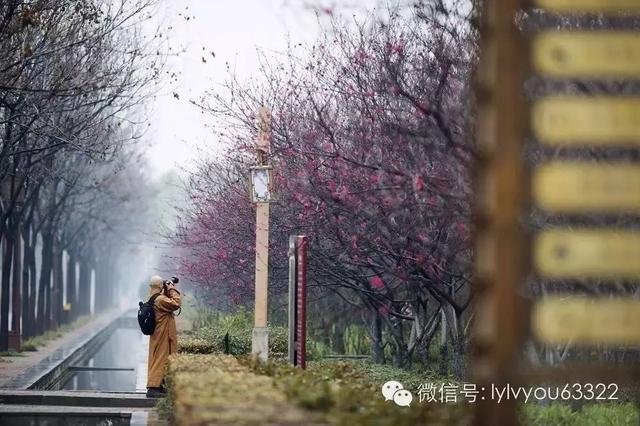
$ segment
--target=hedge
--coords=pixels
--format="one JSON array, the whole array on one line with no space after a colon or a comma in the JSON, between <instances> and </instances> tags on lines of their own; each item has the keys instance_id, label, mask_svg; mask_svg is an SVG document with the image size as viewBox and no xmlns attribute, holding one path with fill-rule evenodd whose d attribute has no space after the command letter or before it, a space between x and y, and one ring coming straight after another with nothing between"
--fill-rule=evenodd
<instances>
[{"instance_id":1,"label":"hedge","mask_svg":"<svg viewBox=\"0 0 640 426\"><path fill-rule=\"evenodd\" d=\"M304 412L288 402L284 393L276 388L271 378L251 372L249 368L239 363L233 356L225 355L175 355L171 357L167 377L169 397L172 401L174 420L177 425L204 425L227 424L249 425L270 424L313 424Z\"/></svg>"},{"instance_id":2,"label":"hedge","mask_svg":"<svg viewBox=\"0 0 640 426\"><path fill-rule=\"evenodd\" d=\"M169 392L177 425L234 424L251 425L272 424L397 425L461 425L470 423L474 404L420 403L413 386L424 380L438 384L438 378L416 375L412 383L409 376L399 376L399 370L364 362L324 361L309 362L307 370L300 370L280 361L260 362L248 356L177 354L171 357L168 375ZM521 411L521 424L536 426L549 425L581 426L585 424L634 426L640 423L640 410L633 403L621 404L593 404L574 411L568 405L556 404L548 406L528 404ZM399 379L415 394L411 407L399 407L381 397L380 385L390 379Z\"/></svg>"},{"instance_id":3,"label":"hedge","mask_svg":"<svg viewBox=\"0 0 640 426\"><path fill-rule=\"evenodd\" d=\"M399 425L434 424L451 425L468 423L468 410L461 406L447 406L443 404L421 404L415 401L408 407L398 407L392 402L384 400L380 393L380 384L373 382L363 369L346 362L312 363L306 371L291 367L281 362L261 363L249 357L236 357L225 355L178 354L171 357L168 373L169 396L172 401L176 425L231 424L326 424L349 425L359 424L386 425L390 424Z\"/></svg>"}]
</instances>

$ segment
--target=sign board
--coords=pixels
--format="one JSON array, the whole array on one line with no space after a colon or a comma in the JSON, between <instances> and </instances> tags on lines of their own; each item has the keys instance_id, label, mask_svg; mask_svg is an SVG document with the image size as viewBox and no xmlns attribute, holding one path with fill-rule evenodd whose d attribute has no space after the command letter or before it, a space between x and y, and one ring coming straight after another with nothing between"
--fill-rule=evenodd
<instances>
[{"instance_id":1,"label":"sign board","mask_svg":"<svg viewBox=\"0 0 640 426\"><path fill-rule=\"evenodd\" d=\"M537 6L555 12L564 12L569 13L574 12L591 13L596 12L613 13L617 14L621 12L640 12L640 3L636 0L534 0L533 3Z\"/></svg>"},{"instance_id":2,"label":"sign board","mask_svg":"<svg viewBox=\"0 0 640 426\"><path fill-rule=\"evenodd\" d=\"M541 341L548 344L563 344L567 343L589 345L640 345L640 300L636 300L621 298L591 298L570 296L568 297L551 297L543 299L535 305L532 311L532 326L535 336Z\"/></svg>"},{"instance_id":3,"label":"sign board","mask_svg":"<svg viewBox=\"0 0 640 426\"><path fill-rule=\"evenodd\" d=\"M306 304L307 282L307 262L308 240L307 236L290 236L289 241L289 296L288 301L289 305L288 314L289 335L288 346L288 356L289 362L293 365L304 369L306 366Z\"/></svg>"},{"instance_id":4,"label":"sign board","mask_svg":"<svg viewBox=\"0 0 640 426\"><path fill-rule=\"evenodd\" d=\"M626 282L640 282L640 96L633 89L640 78L640 33L630 24L640 18L640 0L484 0L482 7L480 62L476 75L477 122L476 137L479 158L474 179L474 313L472 378L481 386L558 382L611 383L640 376L640 365L629 358L612 363L603 356L582 356L581 350L604 351L629 345L640 347L640 296L627 290ZM481 400L476 403L474 425L510 425L518 423L518 403ZM529 362L521 354L531 335L542 345L570 345L576 356L569 357L561 364ZM531 215L533 206L541 210L539 217L551 216L552 228L530 229L525 219ZM597 87L587 95L576 95L576 85ZM572 292L563 296L541 297L559 288ZM584 14L590 15L579 31L573 30ZM544 18L530 8L548 9ZM529 151L543 163L528 162ZM604 162L587 162L593 157L608 159ZM617 228L600 223L621 223ZM594 287L602 282L613 285ZM622 213L624 221L615 220Z\"/></svg>"},{"instance_id":5,"label":"sign board","mask_svg":"<svg viewBox=\"0 0 640 426\"><path fill-rule=\"evenodd\" d=\"M640 166L622 163L565 162L556 161L538 166L532 173L532 191L534 200L539 208L552 212L577 213L617 213L621 212L640 213Z\"/></svg>"},{"instance_id":6,"label":"sign board","mask_svg":"<svg viewBox=\"0 0 640 426\"><path fill-rule=\"evenodd\" d=\"M630 97L596 96L592 97L580 96L553 96L538 100L531 107L531 125L534 136L542 143L548 145L640 146L640 98Z\"/></svg>"},{"instance_id":7,"label":"sign board","mask_svg":"<svg viewBox=\"0 0 640 426\"><path fill-rule=\"evenodd\" d=\"M535 37L532 43L532 59L535 70L541 74L556 77L574 77L591 78L610 77L621 78L628 77L635 78L640 75L640 33L628 31L582 31L562 32L550 31L542 33Z\"/></svg>"},{"instance_id":8,"label":"sign board","mask_svg":"<svg viewBox=\"0 0 640 426\"><path fill-rule=\"evenodd\" d=\"M609 229L589 228L573 229L559 228L541 232L535 237L533 250L534 264L539 274L545 278L562 279L618 279L635 280L640 279L640 231L624 229Z\"/></svg>"}]
</instances>

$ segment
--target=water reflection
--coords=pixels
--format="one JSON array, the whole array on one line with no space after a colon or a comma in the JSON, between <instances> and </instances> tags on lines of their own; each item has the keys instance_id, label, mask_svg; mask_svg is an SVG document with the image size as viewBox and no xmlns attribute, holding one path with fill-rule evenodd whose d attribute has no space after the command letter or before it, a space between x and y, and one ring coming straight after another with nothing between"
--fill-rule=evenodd
<instances>
[{"instance_id":1,"label":"water reflection","mask_svg":"<svg viewBox=\"0 0 640 426\"><path fill-rule=\"evenodd\" d=\"M75 371L71 377L64 385L62 389L67 390L86 390L131 392L144 389L146 380L146 359L148 347L148 338L142 335L138 329L130 328L117 328L103 345L89 358L83 361L79 366L110 368L133 368L133 371L102 371L98 370L88 371Z\"/></svg>"}]
</instances>

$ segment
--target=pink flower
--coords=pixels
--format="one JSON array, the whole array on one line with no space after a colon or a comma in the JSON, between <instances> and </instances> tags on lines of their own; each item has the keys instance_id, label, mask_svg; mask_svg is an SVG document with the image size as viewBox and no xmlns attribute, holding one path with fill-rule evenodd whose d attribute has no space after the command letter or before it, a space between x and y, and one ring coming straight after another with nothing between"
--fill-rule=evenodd
<instances>
[{"instance_id":1,"label":"pink flower","mask_svg":"<svg viewBox=\"0 0 640 426\"><path fill-rule=\"evenodd\" d=\"M382 278L378 276L375 276L370 279L370 283L372 287L376 289L380 289L384 288L385 284Z\"/></svg>"},{"instance_id":2,"label":"pink flower","mask_svg":"<svg viewBox=\"0 0 640 426\"><path fill-rule=\"evenodd\" d=\"M424 188L425 184L424 179L421 175L415 175L413 181L413 187L416 192L420 191Z\"/></svg>"}]
</instances>

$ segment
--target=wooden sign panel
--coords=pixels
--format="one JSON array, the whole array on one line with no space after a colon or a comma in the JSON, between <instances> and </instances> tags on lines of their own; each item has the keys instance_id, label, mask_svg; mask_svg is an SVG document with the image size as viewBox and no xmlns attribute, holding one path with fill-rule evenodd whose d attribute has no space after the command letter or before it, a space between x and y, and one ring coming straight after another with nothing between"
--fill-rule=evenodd
<instances>
[{"instance_id":1,"label":"wooden sign panel","mask_svg":"<svg viewBox=\"0 0 640 426\"><path fill-rule=\"evenodd\" d=\"M594 145L601 146L640 145L640 98L634 97L615 97L609 96L585 97L552 96L537 101L532 105L531 118L531 123L533 134L541 143L551 145Z\"/></svg>"},{"instance_id":2,"label":"wooden sign panel","mask_svg":"<svg viewBox=\"0 0 640 426\"><path fill-rule=\"evenodd\" d=\"M593 212L602 213L627 212L636 213L640 212L640 166L627 164L575 162L553 162L541 166L534 170L532 178L533 197L538 207L551 212L574 213L586 213Z\"/></svg>"},{"instance_id":3,"label":"wooden sign panel","mask_svg":"<svg viewBox=\"0 0 640 426\"><path fill-rule=\"evenodd\" d=\"M627 11L640 11L640 2L637 0L533 0L536 6L557 12L593 12L616 13Z\"/></svg>"},{"instance_id":4,"label":"wooden sign panel","mask_svg":"<svg viewBox=\"0 0 640 426\"><path fill-rule=\"evenodd\" d=\"M640 300L617 298L613 299L576 297L551 297L542 300L534 305L532 313L532 330L537 338L544 343L553 344L561 344L566 343L590 345L640 345Z\"/></svg>"},{"instance_id":5,"label":"wooden sign panel","mask_svg":"<svg viewBox=\"0 0 640 426\"><path fill-rule=\"evenodd\" d=\"M593 78L609 77L622 78L628 77L635 78L640 77L640 34L636 32L624 31L605 31L553 32L549 31L535 37L532 43L532 61L537 72L555 77L570 77Z\"/></svg>"},{"instance_id":6,"label":"wooden sign panel","mask_svg":"<svg viewBox=\"0 0 640 426\"><path fill-rule=\"evenodd\" d=\"M534 264L538 273L545 278L558 279L623 279L634 280L640 278L640 232L626 229L581 229L577 230L563 229L555 229L541 232L535 237L533 250Z\"/></svg>"}]
</instances>

